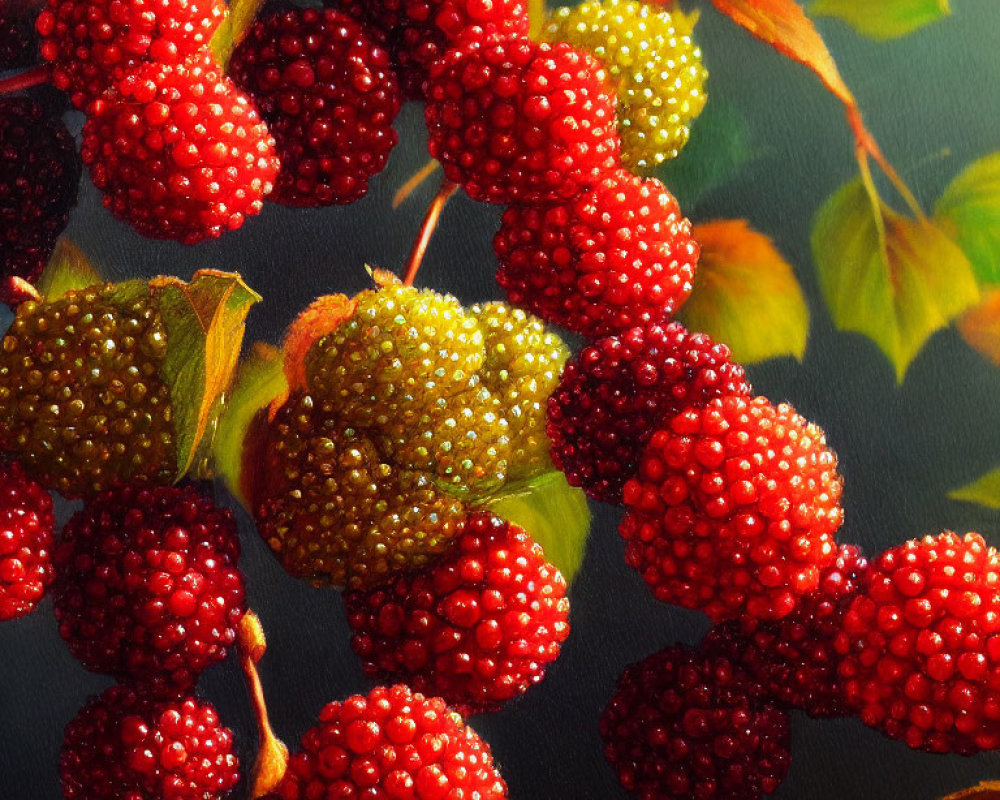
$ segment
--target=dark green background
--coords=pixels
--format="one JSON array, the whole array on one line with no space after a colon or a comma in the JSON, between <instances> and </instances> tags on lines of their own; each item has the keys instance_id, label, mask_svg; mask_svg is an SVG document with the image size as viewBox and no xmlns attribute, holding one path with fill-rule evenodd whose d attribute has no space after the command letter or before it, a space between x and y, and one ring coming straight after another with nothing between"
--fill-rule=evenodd
<instances>
[{"instance_id":1,"label":"dark green background","mask_svg":"<svg viewBox=\"0 0 1000 800\"><path fill-rule=\"evenodd\" d=\"M685 209L695 221L740 216L771 236L794 266L805 288L814 319L805 363L783 359L750 368L756 389L774 400L787 400L825 429L841 460L847 521L841 539L862 544L868 552L943 528L981 531L992 544L1000 544L1000 514L946 499L945 493L1000 464L1000 371L969 349L952 330L935 335L897 388L890 365L867 339L834 331L820 301L809 249L809 221L822 200L856 173L842 110L809 73L753 40L704 4L697 33L711 74L709 93L733 105L747 121L752 158L737 175ZM573 635L542 685L501 712L471 720L490 743L515 800L613 800L626 797L602 758L596 719L624 666L678 640L694 643L708 627L703 617L655 602L638 577L623 564L614 508L597 506L584 568L571 589ZM318 294L367 287L364 263L400 270L434 186L427 184L397 212L389 208L393 190L426 159L420 109L410 106L398 121L402 142L365 200L351 207L302 212L273 206L221 241L190 248L142 239L107 215L87 179L68 233L111 279L171 272L187 278L197 268L237 269L267 300L250 315L247 338L277 341L293 316ZM822 20L820 27L887 155L928 208L953 175L973 159L1000 149L1000 4L995 0L952 0L955 16L895 43L872 44L836 21ZM278 568L241 511L250 599L269 635L270 648L261 668L278 735L293 745L324 703L367 688L350 648L340 597L290 579ZM0 796L7 800L58 800L56 766L62 728L89 696L109 683L79 667L65 651L47 602L34 616L0 625ZM816 721L793 715L793 766L776 799L853 798L927 800L985 778L1000 777L1000 756L946 757L915 753L852 720ZM498 296L490 240L500 212L459 197L449 206L421 273L421 284L455 292L464 302ZM243 764L252 762L254 729L239 671L233 659L205 674L200 688L237 732Z\"/></svg>"}]
</instances>

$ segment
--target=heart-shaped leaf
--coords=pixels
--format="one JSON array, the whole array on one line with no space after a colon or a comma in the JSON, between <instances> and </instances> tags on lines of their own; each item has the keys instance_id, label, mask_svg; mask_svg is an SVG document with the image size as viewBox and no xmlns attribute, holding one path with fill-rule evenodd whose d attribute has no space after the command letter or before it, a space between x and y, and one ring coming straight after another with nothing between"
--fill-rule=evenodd
<instances>
[{"instance_id":1,"label":"heart-shaped leaf","mask_svg":"<svg viewBox=\"0 0 1000 800\"><path fill-rule=\"evenodd\" d=\"M750 363L788 354L801 360L805 352L809 327L809 311L794 273L768 237L750 228L745 220L718 220L694 227L693 236L702 248L693 294L682 308L679 317L689 329L707 333L718 341L727 343L737 361Z\"/></svg>"},{"instance_id":2,"label":"heart-shaped leaf","mask_svg":"<svg viewBox=\"0 0 1000 800\"><path fill-rule=\"evenodd\" d=\"M942 19L950 14L948 0L878 0L874 2L859 2L855 0L816 0L809 7L809 13L818 16L838 17L860 33L873 39L883 41L904 36L924 26Z\"/></svg>"},{"instance_id":3,"label":"heart-shaped leaf","mask_svg":"<svg viewBox=\"0 0 1000 800\"><path fill-rule=\"evenodd\" d=\"M873 340L888 357L900 382L910 364L932 333L948 325L954 318L977 302L979 293L971 265L959 246L930 221L906 219L879 202L877 214L860 178L842 187L824 204L814 220L811 241L823 294L835 325L841 330L859 332Z\"/></svg>"},{"instance_id":4,"label":"heart-shaped leaf","mask_svg":"<svg viewBox=\"0 0 1000 800\"><path fill-rule=\"evenodd\" d=\"M993 509L1000 509L1000 467L987 473L971 483L949 492L947 496L951 499L973 503Z\"/></svg>"},{"instance_id":5,"label":"heart-shaped leaf","mask_svg":"<svg viewBox=\"0 0 1000 800\"><path fill-rule=\"evenodd\" d=\"M984 284L1000 284L1000 153L994 153L971 164L953 180L935 205L935 221L957 241L971 262L979 281Z\"/></svg>"},{"instance_id":6,"label":"heart-shaped leaf","mask_svg":"<svg viewBox=\"0 0 1000 800\"><path fill-rule=\"evenodd\" d=\"M59 299L72 290L84 289L102 282L102 278L82 251L68 239L64 237L58 241L50 259L36 283L36 290L47 301Z\"/></svg>"},{"instance_id":7,"label":"heart-shaped leaf","mask_svg":"<svg viewBox=\"0 0 1000 800\"><path fill-rule=\"evenodd\" d=\"M211 50L220 64L226 67L233 52L242 40L265 2L265 0L231 0L229 4L229 12L225 21L218 27L210 43Z\"/></svg>"}]
</instances>

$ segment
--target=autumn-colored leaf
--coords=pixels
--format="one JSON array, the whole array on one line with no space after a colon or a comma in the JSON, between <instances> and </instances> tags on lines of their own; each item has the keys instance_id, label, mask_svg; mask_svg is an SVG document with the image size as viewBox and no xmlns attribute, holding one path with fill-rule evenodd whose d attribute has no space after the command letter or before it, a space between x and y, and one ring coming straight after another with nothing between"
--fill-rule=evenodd
<instances>
[{"instance_id":1,"label":"autumn-colored leaf","mask_svg":"<svg viewBox=\"0 0 1000 800\"><path fill-rule=\"evenodd\" d=\"M977 785L951 794L941 799L943 800L1000 800L1000 781L984 781Z\"/></svg>"},{"instance_id":2,"label":"autumn-colored leaf","mask_svg":"<svg viewBox=\"0 0 1000 800\"><path fill-rule=\"evenodd\" d=\"M930 221L906 219L879 202L877 214L860 178L842 187L824 204L814 220L811 243L823 294L835 325L842 330L859 332L871 338L885 353L895 368L897 379L901 382L908 367L931 334L946 325L978 301L979 293L971 265L959 246Z\"/></svg>"},{"instance_id":3,"label":"autumn-colored leaf","mask_svg":"<svg viewBox=\"0 0 1000 800\"><path fill-rule=\"evenodd\" d=\"M992 289L985 293L981 302L964 313L957 321L957 328L966 342L996 365L1000 367L1000 289Z\"/></svg>"},{"instance_id":4,"label":"autumn-colored leaf","mask_svg":"<svg viewBox=\"0 0 1000 800\"><path fill-rule=\"evenodd\" d=\"M750 363L788 354L801 360L805 352L809 327L809 311L794 272L768 237L750 228L745 220L718 220L694 227L693 237L701 246L701 257L696 275L694 291L679 313L679 317L689 329L704 332L728 345L737 360Z\"/></svg>"},{"instance_id":5,"label":"autumn-colored leaf","mask_svg":"<svg viewBox=\"0 0 1000 800\"><path fill-rule=\"evenodd\" d=\"M973 503L993 509L1000 509L1000 469L996 469L987 473L978 479L967 485L950 491L947 496L951 499Z\"/></svg>"},{"instance_id":6,"label":"autumn-colored leaf","mask_svg":"<svg viewBox=\"0 0 1000 800\"><path fill-rule=\"evenodd\" d=\"M228 17L218 28L213 36L210 45L212 51L218 61L223 67L227 66L233 52L242 40L265 2L265 0L230 0Z\"/></svg>"},{"instance_id":7,"label":"autumn-colored leaf","mask_svg":"<svg viewBox=\"0 0 1000 800\"><path fill-rule=\"evenodd\" d=\"M284 368L289 391L305 386L305 356L314 343L334 330L354 313L356 301L342 294L321 296L312 302L306 309L299 314L287 331L282 348L284 355Z\"/></svg>"},{"instance_id":8,"label":"autumn-colored leaf","mask_svg":"<svg viewBox=\"0 0 1000 800\"><path fill-rule=\"evenodd\" d=\"M70 291L86 288L102 282L102 278L83 252L67 238L63 237L58 241L50 259L36 283L36 290L45 300L50 301L58 299Z\"/></svg>"},{"instance_id":9,"label":"autumn-colored leaf","mask_svg":"<svg viewBox=\"0 0 1000 800\"><path fill-rule=\"evenodd\" d=\"M942 19L950 14L948 0L878 0L874 2L859 2L855 0L816 0L809 7L810 13L817 16L827 16L839 18L864 35L879 41L902 37L922 27Z\"/></svg>"},{"instance_id":10,"label":"autumn-colored leaf","mask_svg":"<svg viewBox=\"0 0 1000 800\"><path fill-rule=\"evenodd\" d=\"M972 264L979 281L986 284L1000 284L1000 153L994 153L971 164L953 180L935 205L935 221L952 235L965 252Z\"/></svg>"}]
</instances>

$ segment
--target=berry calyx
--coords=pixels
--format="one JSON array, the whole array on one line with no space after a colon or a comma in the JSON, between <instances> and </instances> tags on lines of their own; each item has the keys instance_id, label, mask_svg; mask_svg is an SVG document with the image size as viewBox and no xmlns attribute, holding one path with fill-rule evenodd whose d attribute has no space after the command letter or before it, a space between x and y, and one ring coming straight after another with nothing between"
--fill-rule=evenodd
<instances>
[{"instance_id":1,"label":"berry calyx","mask_svg":"<svg viewBox=\"0 0 1000 800\"><path fill-rule=\"evenodd\" d=\"M28 478L18 463L0 463L0 621L12 619L29 613L36 607L54 576L51 561L54 521L52 498L41 486Z\"/></svg>"}]
</instances>

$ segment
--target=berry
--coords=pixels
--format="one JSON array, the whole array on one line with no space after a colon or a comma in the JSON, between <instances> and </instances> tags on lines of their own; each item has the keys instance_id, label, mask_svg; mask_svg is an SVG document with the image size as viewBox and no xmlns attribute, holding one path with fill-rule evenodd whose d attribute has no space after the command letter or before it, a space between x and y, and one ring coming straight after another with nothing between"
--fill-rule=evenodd
<instances>
[{"instance_id":1,"label":"berry","mask_svg":"<svg viewBox=\"0 0 1000 800\"><path fill-rule=\"evenodd\" d=\"M702 407L691 407L672 417L666 427L654 433L642 455L638 474L624 486L623 499L628 511L618 530L626 541L625 560L640 573L659 600L705 611L715 621L746 614L763 619L778 619L793 611L800 597L818 588L820 572L837 558L833 537L843 520L839 502L843 483L836 469L836 455L826 447L824 433L785 404L774 406L764 397L723 396Z\"/></svg>"},{"instance_id":2,"label":"berry","mask_svg":"<svg viewBox=\"0 0 1000 800\"><path fill-rule=\"evenodd\" d=\"M841 657L840 678L845 700L859 711L862 721L918 750L967 754L1000 748L1000 555L977 533L957 534L948 531L891 548L874 560L859 594L851 602L835 645Z\"/></svg>"},{"instance_id":3,"label":"berry","mask_svg":"<svg viewBox=\"0 0 1000 800\"><path fill-rule=\"evenodd\" d=\"M605 744L605 756L625 788L644 800L675 798L707 800L754 800L775 790L790 768L788 717L785 713L758 700L759 690L745 674L726 659L703 655L677 644L626 668L600 720L600 731Z\"/></svg>"},{"instance_id":4,"label":"berry","mask_svg":"<svg viewBox=\"0 0 1000 800\"><path fill-rule=\"evenodd\" d=\"M623 164L630 169L648 170L678 155L690 137L689 123L701 113L707 99L704 89L707 73L702 63L701 52L691 36L695 17L688 17L679 11L667 11L658 5L630 0L592 0L576 6L556 8L541 34L546 41L563 41L591 53L606 69L618 100L617 118Z\"/></svg>"},{"instance_id":5,"label":"berry","mask_svg":"<svg viewBox=\"0 0 1000 800\"><path fill-rule=\"evenodd\" d=\"M176 453L169 389L159 374L167 349L166 330L160 314L148 296L120 293L110 284L73 292L51 302L23 302L0 347L0 445L20 457L27 472L48 488L72 498L105 490L117 481L167 483L176 473Z\"/></svg>"},{"instance_id":6,"label":"berry","mask_svg":"<svg viewBox=\"0 0 1000 800\"><path fill-rule=\"evenodd\" d=\"M575 197L586 185L617 165L619 144L614 125L615 99L605 86L606 73L591 56L565 44L537 44L526 38L491 35L471 40L451 50L432 66L427 85L426 117L430 154L442 163L447 178L462 185L473 199L501 203L532 203L555 202Z\"/></svg>"},{"instance_id":7,"label":"berry","mask_svg":"<svg viewBox=\"0 0 1000 800\"><path fill-rule=\"evenodd\" d=\"M9 283L14 276L33 283L48 261L58 237L68 223L70 212L75 204L81 172L80 160L73 139L60 119L47 117L40 106L26 97L0 97L0 302L12 302L16 295Z\"/></svg>"},{"instance_id":8,"label":"berry","mask_svg":"<svg viewBox=\"0 0 1000 800\"><path fill-rule=\"evenodd\" d=\"M228 71L235 83L254 100L275 139L281 167L271 201L294 206L320 206L352 202L367 193L368 179L382 170L398 138L392 124L402 104L397 83L389 64L389 54L370 40L360 26L341 11L302 9L278 14L254 24L234 54Z\"/></svg>"},{"instance_id":9,"label":"berry","mask_svg":"<svg viewBox=\"0 0 1000 800\"><path fill-rule=\"evenodd\" d=\"M83 133L82 155L95 185L104 192L104 206L144 235L192 244L240 227L246 216L258 214L277 177L279 165L271 136L247 97L226 77L207 51L202 51L182 64L145 63L118 82L113 89L94 102Z\"/></svg>"},{"instance_id":10,"label":"berry","mask_svg":"<svg viewBox=\"0 0 1000 800\"><path fill-rule=\"evenodd\" d=\"M395 572L426 566L431 558L445 551L461 528L465 513L461 502L438 491L431 476L422 472L399 469L383 461L371 440L342 423L330 407L316 402L308 395L292 395L268 425L265 440L245 456L252 462L260 460L260 473L250 493L260 533L289 574L322 585L365 588L390 578Z\"/></svg>"},{"instance_id":11,"label":"berry","mask_svg":"<svg viewBox=\"0 0 1000 800\"><path fill-rule=\"evenodd\" d=\"M349 592L344 597L353 634L352 646L364 662L366 671L372 677L403 681L417 691L438 695L464 714L493 710L542 680L546 666L556 658L569 632L569 606L564 579L555 567L546 561L541 548L520 528L485 512L468 517L464 529L444 556L424 570L399 576L390 584L362 592Z\"/></svg>"},{"instance_id":12,"label":"berry","mask_svg":"<svg viewBox=\"0 0 1000 800\"><path fill-rule=\"evenodd\" d=\"M654 323L633 328L615 336L604 338L583 349L567 364L562 379L548 403L548 435L552 445L552 457L571 485L582 487L591 498L619 504L624 483L636 473L643 448L656 429L667 425L670 419L685 408L700 406L721 395L748 396L753 392L742 367L731 360L727 346L715 343L704 333L689 333L679 322L668 324Z\"/></svg>"},{"instance_id":13,"label":"berry","mask_svg":"<svg viewBox=\"0 0 1000 800\"><path fill-rule=\"evenodd\" d=\"M74 105L89 113L89 105L109 87L120 82L148 61L176 65L208 45L216 29L228 15L227 4L221 0L48 0L47 8L39 15L36 26L41 38L41 52L44 59L52 63L52 80L56 87L68 92Z\"/></svg>"},{"instance_id":14,"label":"berry","mask_svg":"<svg viewBox=\"0 0 1000 800\"><path fill-rule=\"evenodd\" d=\"M514 206L507 210L493 244L499 261L497 281L506 290L509 301L551 322L592 338L615 333L643 323L665 321L691 294L699 249L691 234L691 224L682 216L676 200L658 180L639 178L619 169L603 176L590 190L552 207Z\"/></svg>"},{"instance_id":15,"label":"berry","mask_svg":"<svg viewBox=\"0 0 1000 800\"><path fill-rule=\"evenodd\" d=\"M844 545L836 562L824 571L816 591L803 597L795 611L778 621L766 622L751 617L719 624L710 631L702 646L704 651L727 657L741 666L755 681L763 686L768 698L786 706L803 710L813 717L840 716L850 712L842 698L842 689L837 674L839 660L833 644L842 627L844 615L854 596L858 594L868 563L855 546Z\"/></svg>"},{"instance_id":16,"label":"berry","mask_svg":"<svg viewBox=\"0 0 1000 800\"><path fill-rule=\"evenodd\" d=\"M222 800L238 782L239 776L232 732L221 725L216 710L208 703L191 698L155 703L122 686L114 686L89 702L66 727L59 765L65 800L139 800L146 798L161 800Z\"/></svg>"},{"instance_id":17,"label":"berry","mask_svg":"<svg viewBox=\"0 0 1000 800\"><path fill-rule=\"evenodd\" d=\"M244 582L236 566L241 544L231 511L217 508L191 488L160 487L151 489L125 487L100 494L69 520L54 553L56 577L53 592L60 632L75 657L87 668L140 686L159 697L176 697L191 691L203 669L221 660L234 641L244 607Z\"/></svg>"},{"instance_id":18,"label":"berry","mask_svg":"<svg viewBox=\"0 0 1000 800\"><path fill-rule=\"evenodd\" d=\"M27 477L18 463L0 463L0 621L22 616L34 610L54 576L50 555L53 540L54 517L51 497L40 485Z\"/></svg>"},{"instance_id":19,"label":"berry","mask_svg":"<svg viewBox=\"0 0 1000 800\"><path fill-rule=\"evenodd\" d=\"M302 735L301 750L293 755L281 784L264 800L305 800L358 797L411 798L425 800L506 800L507 787L493 763L489 747L455 712L449 710L440 698L426 698L402 685L375 688L366 696L357 695L327 705L320 713L318 724Z\"/></svg>"}]
</instances>

